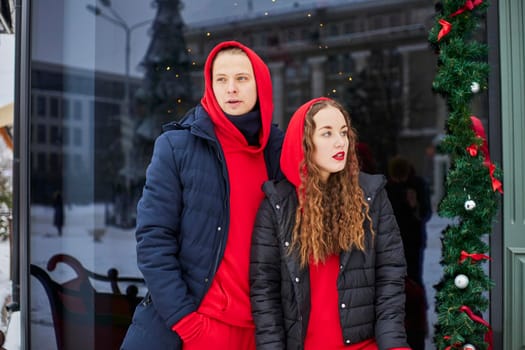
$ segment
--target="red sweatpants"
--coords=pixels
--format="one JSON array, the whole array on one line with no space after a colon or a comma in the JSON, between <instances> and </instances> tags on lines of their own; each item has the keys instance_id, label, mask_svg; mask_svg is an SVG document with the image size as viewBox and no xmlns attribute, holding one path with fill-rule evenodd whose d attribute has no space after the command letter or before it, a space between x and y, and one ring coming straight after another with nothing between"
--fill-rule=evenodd
<instances>
[{"instance_id":1,"label":"red sweatpants","mask_svg":"<svg viewBox=\"0 0 525 350\"><path fill-rule=\"evenodd\" d=\"M250 328L234 326L218 321L218 320L201 315L203 324L198 334L183 342L182 350L207 350L211 349L218 350L255 350L255 332L254 328Z\"/></svg>"}]
</instances>

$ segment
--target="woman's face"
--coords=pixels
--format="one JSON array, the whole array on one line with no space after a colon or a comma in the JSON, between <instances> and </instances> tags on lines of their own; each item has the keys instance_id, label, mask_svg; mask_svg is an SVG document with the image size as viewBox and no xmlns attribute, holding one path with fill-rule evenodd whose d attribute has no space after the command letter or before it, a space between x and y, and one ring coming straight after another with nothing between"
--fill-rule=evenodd
<instances>
[{"instance_id":1,"label":"woman's face","mask_svg":"<svg viewBox=\"0 0 525 350\"><path fill-rule=\"evenodd\" d=\"M217 55L213 64L212 73L212 88L217 101L222 110L229 115L236 116L244 115L253 109L257 101L257 91L255 78L253 68L247 55L243 53L232 53L227 51L221 52Z\"/></svg>"},{"instance_id":2,"label":"woman's face","mask_svg":"<svg viewBox=\"0 0 525 350\"><path fill-rule=\"evenodd\" d=\"M349 143L348 136L348 127L344 116L340 110L331 106L327 106L315 114L313 118L316 126L313 136L313 143L315 147L313 155L314 162L320 168L322 181L326 182L330 174L339 172L343 170L346 163Z\"/></svg>"}]
</instances>

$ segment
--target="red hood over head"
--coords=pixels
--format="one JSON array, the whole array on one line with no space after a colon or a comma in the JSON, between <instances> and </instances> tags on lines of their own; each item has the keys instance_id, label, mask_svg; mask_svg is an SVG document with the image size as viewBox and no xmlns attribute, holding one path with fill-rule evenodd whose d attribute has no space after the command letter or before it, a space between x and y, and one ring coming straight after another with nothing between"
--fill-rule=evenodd
<instances>
[{"instance_id":1,"label":"red hood over head","mask_svg":"<svg viewBox=\"0 0 525 350\"><path fill-rule=\"evenodd\" d=\"M243 50L247 55L253 67L256 82L258 99L258 103L260 111L262 128L259 141L260 145L255 151L259 151L265 147L269 137L272 122L273 114L272 85L270 72L267 66L261 58L251 49L236 41L228 41L220 43L212 49L205 63L204 70L205 89L204 94L201 100L201 104L210 116L216 128L220 128L223 133L229 134L237 142L241 145L247 145L247 141L239 130L227 119L217 101L213 92L212 81L212 68L213 62L219 51L225 48L232 47L237 47Z\"/></svg>"},{"instance_id":2,"label":"red hood over head","mask_svg":"<svg viewBox=\"0 0 525 350\"><path fill-rule=\"evenodd\" d=\"M290 182L298 188L301 182L299 165L304 158L303 140L305 119L307 113L314 103L321 101L330 99L322 96L311 100L299 107L293 115L288 126L283 143L280 161L281 168L283 173ZM305 173L306 169L301 170Z\"/></svg>"}]
</instances>

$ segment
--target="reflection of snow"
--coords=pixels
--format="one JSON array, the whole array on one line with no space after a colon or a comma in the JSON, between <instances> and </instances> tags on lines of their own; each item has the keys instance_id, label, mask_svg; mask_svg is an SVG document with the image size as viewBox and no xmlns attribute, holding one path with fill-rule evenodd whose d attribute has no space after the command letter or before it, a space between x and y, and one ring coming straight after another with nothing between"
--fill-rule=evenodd
<instances>
[{"instance_id":1,"label":"reflection of snow","mask_svg":"<svg viewBox=\"0 0 525 350\"><path fill-rule=\"evenodd\" d=\"M427 313L429 328L429 334L426 340L426 345L425 350L431 350L435 348L432 342L434 331L434 325L437 321L437 317L434 310L435 292L434 285L438 283L442 275L442 267L439 263L441 259L441 241L442 231L452 222L448 219L442 218L434 214L430 220L426 223L427 235L427 246L424 253L424 263L423 280L425 284L425 289L427 297L428 306Z\"/></svg>"},{"instance_id":2,"label":"reflection of snow","mask_svg":"<svg viewBox=\"0 0 525 350\"><path fill-rule=\"evenodd\" d=\"M0 329L5 333L7 333L6 342L3 346L8 350L15 350L19 349L20 337L20 320L19 313L15 313L14 317L9 319L9 317L4 307L6 303L11 302L11 294L12 290L10 278L10 243L9 238L5 240L0 240L0 305L2 309L0 321Z\"/></svg>"},{"instance_id":3,"label":"reflection of snow","mask_svg":"<svg viewBox=\"0 0 525 350\"><path fill-rule=\"evenodd\" d=\"M111 227L105 227L105 233L100 242L95 242L89 232L95 227L100 224L99 217L103 213L102 206L65 206L65 223L63 237L59 239L52 224L53 212L52 207L32 207L31 242L31 259L33 263L45 269L45 265L50 257L58 253L66 253L74 256L87 268L98 273L105 274L109 268L114 267L118 269L121 276L141 276L136 264L134 229L124 230ZM430 336L427 340L427 350L434 349L432 342L433 324L437 321L434 312L434 299L435 291L433 287L439 280L442 274L442 267L439 263L441 256L441 232L451 221L434 215L427 225L428 239L425 255L424 278L429 305L428 311ZM55 350L56 348L49 305L46 295L38 280L31 278L31 318L32 344L39 344L38 348L42 350ZM0 297L5 298L10 292L10 288L8 272L9 260L9 245L7 241L0 243ZM63 282L74 276L67 266L60 266L50 275L58 281ZM96 285L97 289L108 286Z\"/></svg>"},{"instance_id":4,"label":"reflection of snow","mask_svg":"<svg viewBox=\"0 0 525 350\"><path fill-rule=\"evenodd\" d=\"M0 306L4 306L4 304L7 298L11 293L10 272L10 255L9 240L4 241L0 240ZM3 319L2 318L0 322L1 326L0 329L4 330L4 326Z\"/></svg>"}]
</instances>

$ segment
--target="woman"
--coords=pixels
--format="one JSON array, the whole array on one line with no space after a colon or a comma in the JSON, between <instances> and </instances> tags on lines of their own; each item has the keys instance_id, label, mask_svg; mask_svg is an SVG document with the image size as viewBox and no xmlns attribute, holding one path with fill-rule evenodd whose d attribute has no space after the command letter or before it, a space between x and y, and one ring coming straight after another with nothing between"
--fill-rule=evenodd
<instances>
[{"instance_id":1,"label":"woman","mask_svg":"<svg viewBox=\"0 0 525 350\"><path fill-rule=\"evenodd\" d=\"M327 98L316 98L301 106L292 117L285 136L280 162L286 181L264 183L265 198L258 212L252 240L250 271L251 302L256 331L257 349L347 349L408 349L404 326L404 282L406 267L399 231L384 189L385 179L380 175L359 174L359 166L355 151L356 135L351 126L348 114L337 102Z\"/></svg>"}]
</instances>

